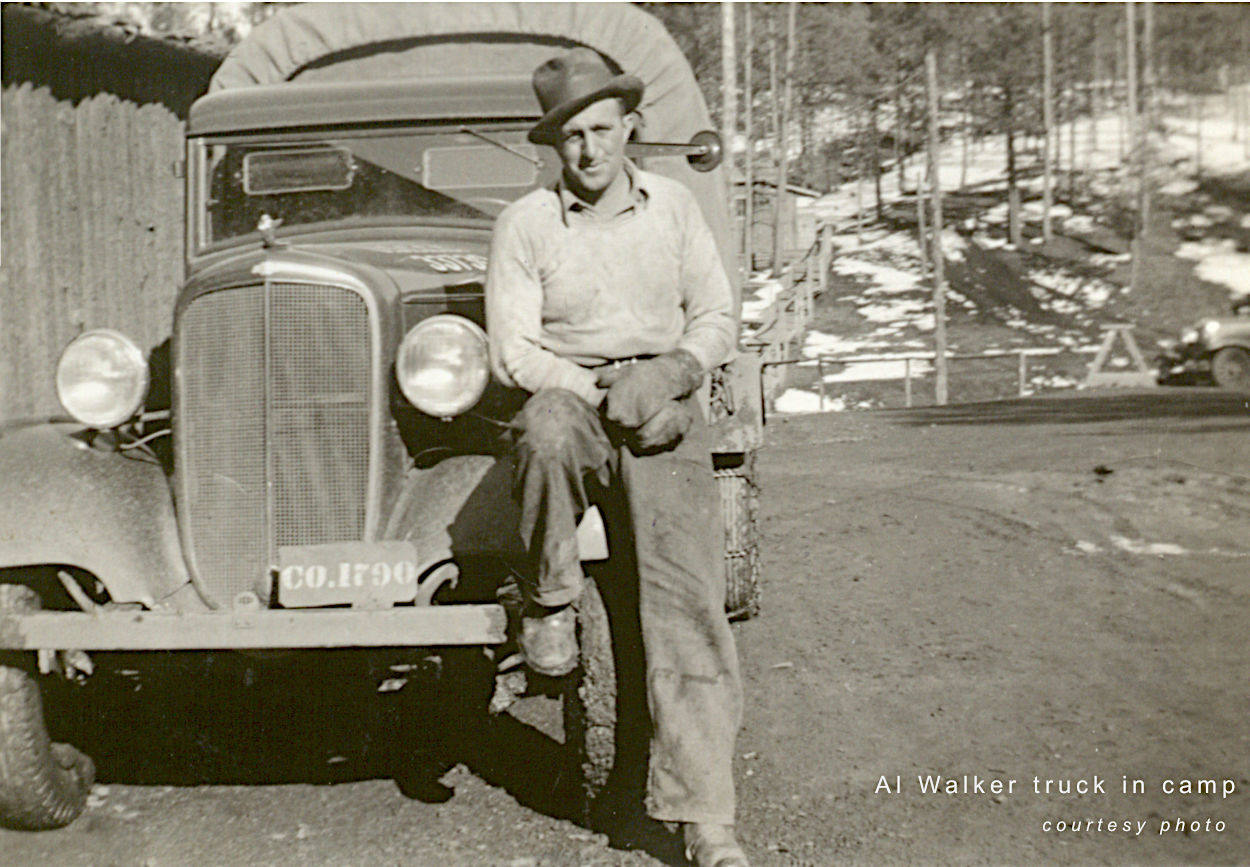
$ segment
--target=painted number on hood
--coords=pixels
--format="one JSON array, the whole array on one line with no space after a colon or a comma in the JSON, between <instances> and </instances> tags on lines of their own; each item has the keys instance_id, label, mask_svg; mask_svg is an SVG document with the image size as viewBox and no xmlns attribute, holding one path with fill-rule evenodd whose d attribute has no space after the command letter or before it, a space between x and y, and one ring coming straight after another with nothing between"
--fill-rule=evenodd
<instances>
[{"instance_id":1,"label":"painted number on hood","mask_svg":"<svg viewBox=\"0 0 1250 867\"><path fill-rule=\"evenodd\" d=\"M466 253L449 253L447 254L411 254L409 258L423 263L436 272L445 273L485 270L487 263L486 257L478 254Z\"/></svg>"}]
</instances>

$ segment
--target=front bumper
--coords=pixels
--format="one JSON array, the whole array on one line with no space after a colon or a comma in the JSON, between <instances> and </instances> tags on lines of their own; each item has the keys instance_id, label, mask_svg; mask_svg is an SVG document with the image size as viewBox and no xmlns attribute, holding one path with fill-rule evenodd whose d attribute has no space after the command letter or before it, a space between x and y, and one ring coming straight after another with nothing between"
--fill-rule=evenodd
<instances>
[{"instance_id":1,"label":"front bumper","mask_svg":"<svg viewBox=\"0 0 1250 867\"><path fill-rule=\"evenodd\" d=\"M1208 361L1211 355L1211 351L1206 344L1199 342L1185 342L1166 341L1160 345L1159 361L1161 367L1167 366L1172 367Z\"/></svg>"},{"instance_id":2,"label":"front bumper","mask_svg":"<svg viewBox=\"0 0 1250 867\"><path fill-rule=\"evenodd\" d=\"M74 650L99 651L144 650L199 650L474 645L500 644L505 640L506 616L502 606L491 604L461 604L377 610L339 609L309 611L269 610L198 613L169 613L138 611L87 613L47 611L0 616L0 650Z\"/></svg>"}]
</instances>

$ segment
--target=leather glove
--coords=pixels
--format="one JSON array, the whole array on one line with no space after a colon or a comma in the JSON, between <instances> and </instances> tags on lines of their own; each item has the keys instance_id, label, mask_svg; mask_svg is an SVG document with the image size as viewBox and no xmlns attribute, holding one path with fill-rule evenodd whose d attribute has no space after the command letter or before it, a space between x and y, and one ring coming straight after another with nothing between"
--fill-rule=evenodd
<instances>
[{"instance_id":1,"label":"leather glove","mask_svg":"<svg viewBox=\"0 0 1250 867\"><path fill-rule=\"evenodd\" d=\"M638 430L636 439L639 448L645 451L657 450L675 446L689 430L693 421L690 408L684 403L673 400L668 402Z\"/></svg>"},{"instance_id":2,"label":"leather glove","mask_svg":"<svg viewBox=\"0 0 1250 867\"><path fill-rule=\"evenodd\" d=\"M597 384L608 389L604 404L606 418L628 429L637 429L660 412L668 402L683 398L698 388L703 378L703 371L699 362L688 350L676 349L651 359L620 367L605 367L597 372Z\"/></svg>"}]
</instances>

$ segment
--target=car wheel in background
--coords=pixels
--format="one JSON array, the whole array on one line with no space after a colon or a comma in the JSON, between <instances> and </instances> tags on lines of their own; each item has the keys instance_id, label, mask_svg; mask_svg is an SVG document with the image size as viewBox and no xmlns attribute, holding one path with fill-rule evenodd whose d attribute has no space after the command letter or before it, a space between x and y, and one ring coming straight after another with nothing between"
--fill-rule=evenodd
<instances>
[{"instance_id":1,"label":"car wheel in background","mask_svg":"<svg viewBox=\"0 0 1250 867\"><path fill-rule=\"evenodd\" d=\"M1212 374L1216 384L1224 388L1241 391L1250 391L1250 352L1240 347L1225 347L1216 352L1212 360Z\"/></svg>"}]
</instances>

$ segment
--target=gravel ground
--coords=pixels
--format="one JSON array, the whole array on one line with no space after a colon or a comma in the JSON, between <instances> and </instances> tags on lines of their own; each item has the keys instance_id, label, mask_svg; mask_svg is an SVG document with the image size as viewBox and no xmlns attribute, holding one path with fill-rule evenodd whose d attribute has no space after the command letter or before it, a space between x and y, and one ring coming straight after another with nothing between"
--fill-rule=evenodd
<instances>
[{"instance_id":1,"label":"gravel ground","mask_svg":"<svg viewBox=\"0 0 1250 867\"><path fill-rule=\"evenodd\" d=\"M1250 718L1246 702L1250 668L1243 646L1250 606L1245 525L1250 513L1247 401L1212 389L1092 394L921 410L813 415L772 421L760 460L765 594L762 615L736 627L749 699L739 744L740 836L756 864L1235 862L1250 852ZM552 701L532 699L479 735L475 753L440 775L395 782L385 774L386 721L340 669L294 675L282 663L233 663L245 684L229 691L169 690L134 677L106 712L89 708L79 730L91 733L102 775L85 814L65 830L35 834L0 832L1 861L17 864L306 864L537 865L680 864L678 846L666 829L628 821L605 832L576 825L553 794ZM961 792L921 792L918 776L954 778ZM1061 784L1096 778L1106 793L1059 794ZM1215 795L1183 791L1189 780L1214 780ZM445 714L429 725L462 728L466 720ZM1140 779L1144 792L1125 794L1122 787Z\"/></svg>"}]
</instances>

